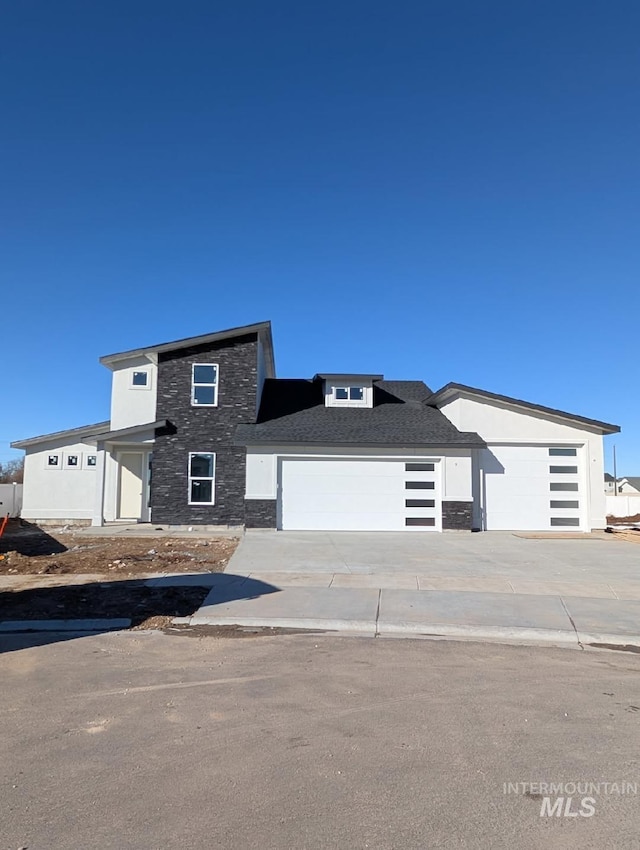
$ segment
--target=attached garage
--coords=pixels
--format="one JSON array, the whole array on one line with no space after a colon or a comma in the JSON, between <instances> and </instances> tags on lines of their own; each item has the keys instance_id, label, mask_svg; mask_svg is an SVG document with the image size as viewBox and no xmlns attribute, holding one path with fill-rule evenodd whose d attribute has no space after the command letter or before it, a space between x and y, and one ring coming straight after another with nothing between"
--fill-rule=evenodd
<instances>
[{"instance_id":1,"label":"attached garage","mask_svg":"<svg viewBox=\"0 0 640 850\"><path fill-rule=\"evenodd\" d=\"M582 449L576 446L492 445L479 453L483 479L483 501L485 508L485 529L490 530L585 530L585 499L582 464Z\"/></svg>"},{"instance_id":2,"label":"attached garage","mask_svg":"<svg viewBox=\"0 0 640 850\"><path fill-rule=\"evenodd\" d=\"M368 530L377 531L424 530L441 531L440 463L438 459L358 458L327 458L293 457L280 459L280 483L279 526L285 530Z\"/></svg>"}]
</instances>

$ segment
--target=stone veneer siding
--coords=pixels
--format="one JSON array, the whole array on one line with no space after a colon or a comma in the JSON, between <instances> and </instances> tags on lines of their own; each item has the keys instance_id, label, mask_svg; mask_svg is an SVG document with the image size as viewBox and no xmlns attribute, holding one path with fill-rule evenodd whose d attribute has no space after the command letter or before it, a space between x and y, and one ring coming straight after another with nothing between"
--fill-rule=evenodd
<instances>
[{"instance_id":1,"label":"stone veneer siding","mask_svg":"<svg viewBox=\"0 0 640 850\"><path fill-rule=\"evenodd\" d=\"M256 408L258 345L256 333L246 336L160 354L158 364L157 419L169 419L170 427L157 433L153 452L151 498L151 519L153 523L189 525L206 524L242 525L245 520L245 483L246 449L232 445L237 424L255 422ZM189 452L211 452L216 453L215 505L189 505L188 462ZM218 403L216 407L191 406L192 363L218 363Z\"/></svg>"},{"instance_id":2,"label":"stone veneer siding","mask_svg":"<svg viewBox=\"0 0 640 850\"><path fill-rule=\"evenodd\" d=\"M277 526L277 501L264 499L247 499L245 502L245 524L247 528L270 528L275 529Z\"/></svg>"},{"instance_id":3,"label":"stone veneer siding","mask_svg":"<svg viewBox=\"0 0 640 850\"><path fill-rule=\"evenodd\" d=\"M472 526L472 515L473 503L462 501L442 501L442 526L443 530L471 530Z\"/></svg>"}]
</instances>

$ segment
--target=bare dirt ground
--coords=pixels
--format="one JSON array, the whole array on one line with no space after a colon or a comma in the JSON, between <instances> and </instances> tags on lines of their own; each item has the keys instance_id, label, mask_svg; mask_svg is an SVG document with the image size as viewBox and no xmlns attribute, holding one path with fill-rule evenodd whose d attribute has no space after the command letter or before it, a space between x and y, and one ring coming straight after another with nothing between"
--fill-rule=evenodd
<instances>
[{"instance_id":1,"label":"bare dirt ground","mask_svg":"<svg viewBox=\"0 0 640 850\"><path fill-rule=\"evenodd\" d=\"M165 628L173 617L189 617L201 605L210 590L202 587L148 587L142 581L151 574L200 573L222 572L238 543L238 538L133 538L91 538L74 534L73 530L59 531L11 523L0 541L0 576L25 577L25 583L0 591L0 620L124 618L132 620L132 628ZM51 577L96 574L100 579L75 583L51 583ZM47 586L38 586L36 576L47 579Z\"/></svg>"}]
</instances>

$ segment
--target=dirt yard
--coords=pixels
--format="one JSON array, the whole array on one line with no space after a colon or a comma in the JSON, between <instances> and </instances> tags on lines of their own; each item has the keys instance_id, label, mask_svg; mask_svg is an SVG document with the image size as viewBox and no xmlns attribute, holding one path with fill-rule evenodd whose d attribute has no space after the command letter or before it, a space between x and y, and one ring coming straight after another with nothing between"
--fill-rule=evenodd
<instances>
[{"instance_id":1,"label":"dirt yard","mask_svg":"<svg viewBox=\"0 0 640 850\"><path fill-rule=\"evenodd\" d=\"M202 538L192 535L186 538L147 537L143 538L107 537L92 538L72 531L45 530L12 522L0 540L0 583L6 577L0 597L0 620L124 618L132 621L132 628L164 628L176 617L190 616L201 605L210 590L202 587L148 587L143 582L151 574L198 573L222 572L239 542L238 538ZM74 582L73 576L92 575ZM22 576L25 582L15 582Z\"/></svg>"}]
</instances>

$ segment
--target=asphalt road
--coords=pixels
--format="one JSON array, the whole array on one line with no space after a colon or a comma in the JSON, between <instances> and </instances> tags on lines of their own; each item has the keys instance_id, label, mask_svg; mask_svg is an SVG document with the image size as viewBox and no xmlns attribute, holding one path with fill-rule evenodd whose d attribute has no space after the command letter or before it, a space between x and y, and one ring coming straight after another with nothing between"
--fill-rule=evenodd
<instances>
[{"instance_id":1,"label":"asphalt road","mask_svg":"<svg viewBox=\"0 0 640 850\"><path fill-rule=\"evenodd\" d=\"M0 850L152 850L202 850L394 848L405 850L436 848L536 848L640 850L640 658L637 654L410 640L292 636L225 638L122 633L62 641L18 650L8 637L0 661ZM592 803L583 806L579 788L565 816L540 816L544 795L536 786L505 794L505 783L601 783ZM637 793L617 794L622 782L637 783Z\"/></svg>"}]
</instances>

